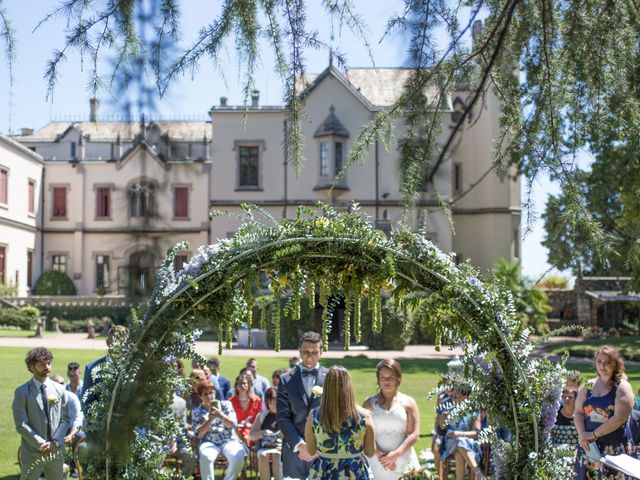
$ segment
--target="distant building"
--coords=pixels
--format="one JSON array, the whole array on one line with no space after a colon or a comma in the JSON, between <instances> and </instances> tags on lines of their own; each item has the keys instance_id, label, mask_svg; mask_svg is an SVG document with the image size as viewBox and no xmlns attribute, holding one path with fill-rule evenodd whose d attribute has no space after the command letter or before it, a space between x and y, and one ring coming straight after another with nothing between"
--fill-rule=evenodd
<instances>
[{"instance_id":1,"label":"distant building","mask_svg":"<svg viewBox=\"0 0 640 480\"><path fill-rule=\"evenodd\" d=\"M43 270L63 270L74 280L79 294L114 293L126 295L144 295L150 293L154 283L156 270L169 247L183 240L189 241L194 248L209 241L209 226L207 205L210 169L208 133L211 127L207 122L98 122L75 123L52 122L39 131L18 138L21 143L44 157L45 172L42 234ZM192 255L190 250L175 259L179 266Z\"/></svg>"},{"instance_id":2,"label":"distant building","mask_svg":"<svg viewBox=\"0 0 640 480\"><path fill-rule=\"evenodd\" d=\"M19 143L0 134L0 284L5 287L12 287L17 295L26 295L41 272L40 254L41 250L41 198L43 171L43 158Z\"/></svg>"},{"instance_id":3,"label":"distant building","mask_svg":"<svg viewBox=\"0 0 640 480\"><path fill-rule=\"evenodd\" d=\"M79 294L118 293L125 295L147 294L152 287L155 270L169 246L187 239L193 248L176 262L186 262L197 246L233 235L238 225L237 218L219 216L208 222L209 209L239 212L243 203L256 203L278 219L294 217L297 205L315 205L319 200L346 210L356 200L378 228L388 231L401 222L414 229L423 226L428 237L443 250L486 270L501 256L512 261L520 257L520 183L513 169L501 178L489 171L499 124L497 99L490 93L475 107L434 178L438 192L450 206L455 227L454 234L433 190L422 190L415 212L404 213L397 175L398 141L406 127L398 121L387 150L378 140L365 155L367 162L351 168L332 190L336 174L347 159L363 127L397 98L410 74L408 69L353 69L344 74L330 65L322 74L308 77L304 95L306 117L302 122L305 165L299 180L284 153L287 112L283 106L260 106L259 92L254 92L250 106L228 106L226 97L209 111L211 122L102 122L96 115L97 102L92 103L92 122L52 122L36 132L27 131L14 139L44 158L44 194L41 231L42 270L64 270L74 280ZM442 114L443 140L466 107L467 92L458 91Z\"/></svg>"}]
</instances>

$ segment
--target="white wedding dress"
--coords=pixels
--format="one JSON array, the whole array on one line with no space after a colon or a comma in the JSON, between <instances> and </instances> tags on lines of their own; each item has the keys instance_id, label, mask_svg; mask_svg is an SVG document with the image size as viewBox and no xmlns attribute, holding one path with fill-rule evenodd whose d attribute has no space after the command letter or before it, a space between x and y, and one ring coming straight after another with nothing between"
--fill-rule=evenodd
<instances>
[{"instance_id":1,"label":"white wedding dress","mask_svg":"<svg viewBox=\"0 0 640 480\"><path fill-rule=\"evenodd\" d=\"M398 392L394 403L391 409L387 410L379 406L377 395L370 398L372 409L372 416L375 427L377 448L386 452L394 451L405 439L407 435L407 415L406 408L408 396ZM420 467L418 459L414 448L412 447L397 460L395 471L386 470L380 463L377 457L367 457L371 468L373 480L397 480L408 470Z\"/></svg>"}]
</instances>

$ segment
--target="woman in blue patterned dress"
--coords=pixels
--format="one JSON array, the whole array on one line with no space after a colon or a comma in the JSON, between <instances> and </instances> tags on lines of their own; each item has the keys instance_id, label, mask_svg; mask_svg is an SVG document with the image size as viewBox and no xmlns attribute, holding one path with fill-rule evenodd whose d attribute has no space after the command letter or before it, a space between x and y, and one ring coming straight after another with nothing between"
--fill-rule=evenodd
<instances>
[{"instance_id":1,"label":"woman in blue patterned dress","mask_svg":"<svg viewBox=\"0 0 640 480\"><path fill-rule=\"evenodd\" d=\"M586 453L591 449L590 444L594 442L601 456L623 454L634 455L633 445L626 428L634 401L633 391L624 374L624 363L619 353L615 348L606 345L599 348L595 356L595 365L598 376L596 380L580 390L575 406L574 421L579 437L580 446L576 463L577 480L590 480L611 479L620 480L630 478L619 472L602 466L599 462L590 461Z\"/></svg>"},{"instance_id":2,"label":"woman in blue patterned dress","mask_svg":"<svg viewBox=\"0 0 640 480\"><path fill-rule=\"evenodd\" d=\"M375 453L375 435L373 423L370 413L357 405L351 379L347 370L339 366L334 366L329 369L325 379L320 407L312 410L308 416L305 432L305 439L310 456L317 455L308 478L312 480L368 480L372 477L364 455L371 456Z\"/></svg>"}]
</instances>

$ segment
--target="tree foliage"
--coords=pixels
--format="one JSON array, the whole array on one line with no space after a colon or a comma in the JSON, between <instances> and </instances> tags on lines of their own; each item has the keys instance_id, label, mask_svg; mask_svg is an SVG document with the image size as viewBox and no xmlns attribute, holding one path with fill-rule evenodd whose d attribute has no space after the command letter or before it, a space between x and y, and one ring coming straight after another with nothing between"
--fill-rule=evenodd
<instances>
[{"instance_id":1,"label":"tree foliage","mask_svg":"<svg viewBox=\"0 0 640 480\"><path fill-rule=\"evenodd\" d=\"M66 273L63 272L50 270L43 273L39 278L34 287L34 295L76 295L77 291L73 282Z\"/></svg>"}]
</instances>

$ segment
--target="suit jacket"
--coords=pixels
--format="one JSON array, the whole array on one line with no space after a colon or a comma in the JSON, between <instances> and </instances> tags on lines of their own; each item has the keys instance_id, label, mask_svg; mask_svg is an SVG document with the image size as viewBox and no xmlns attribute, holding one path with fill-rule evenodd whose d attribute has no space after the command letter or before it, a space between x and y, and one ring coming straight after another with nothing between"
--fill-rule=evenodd
<instances>
[{"instance_id":1,"label":"suit jacket","mask_svg":"<svg viewBox=\"0 0 640 480\"><path fill-rule=\"evenodd\" d=\"M96 384L97 379L95 377L96 372L94 370L99 366L106 362L108 357L104 356L92 362L86 366L84 373L83 388L83 392L81 400L84 408L88 407L96 398L95 393L90 391L92 387Z\"/></svg>"},{"instance_id":2,"label":"suit jacket","mask_svg":"<svg viewBox=\"0 0 640 480\"><path fill-rule=\"evenodd\" d=\"M302 371L300 365L292 371L282 375L278 386L277 399L277 421L281 431L283 433L285 441L292 450L304 437L305 424L309 413L312 408L320 407L320 397L308 397L306 393L302 379ZM328 369L319 365L315 385L322 386Z\"/></svg>"},{"instance_id":3,"label":"suit jacket","mask_svg":"<svg viewBox=\"0 0 640 480\"><path fill-rule=\"evenodd\" d=\"M32 379L15 390L12 408L16 430L21 436L21 450L24 463L28 465L36 459L41 457L40 446L47 441L47 419L40 391ZM49 403L49 420L51 439L59 442L60 448L64 448L64 437L70 426L70 420L67 403L67 396L63 386L47 378L45 381Z\"/></svg>"},{"instance_id":4,"label":"suit jacket","mask_svg":"<svg viewBox=\"0 0 640 480\"><path fill-rule=\"evenodd\" d=\"M217 378L219 386L223 396L218 399L223 400L227 400L231 397L230 390L231 392L231 387L230 380L227 378L221 375L220 374Z\"/></svg>"}]
</instances>

